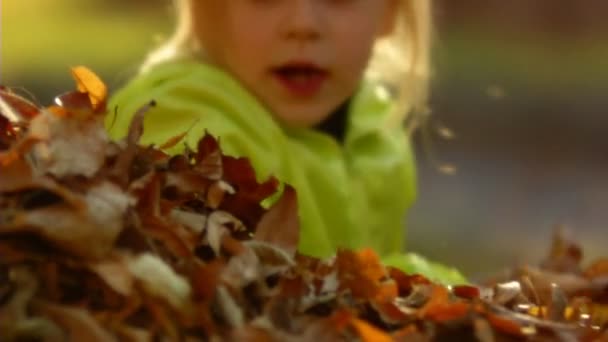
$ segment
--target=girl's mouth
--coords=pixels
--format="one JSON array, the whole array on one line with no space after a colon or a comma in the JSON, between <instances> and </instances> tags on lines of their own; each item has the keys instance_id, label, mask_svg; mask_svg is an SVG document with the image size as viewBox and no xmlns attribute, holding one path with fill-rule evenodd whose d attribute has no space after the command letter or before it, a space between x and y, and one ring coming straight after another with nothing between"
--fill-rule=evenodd
<instances>
[{"instance_id":1,"label":"girl's mouth","mask_svg":"<svg viewBox=\"0 0 608 342\"><path fill-rule=\"evenodd\" d=\"M288 92L298 97L309 97L315 95L323 85L329 75L328 71L310 63L290 63L274 69L273 68L272 73Z\"/></svg>"}]
</instances>

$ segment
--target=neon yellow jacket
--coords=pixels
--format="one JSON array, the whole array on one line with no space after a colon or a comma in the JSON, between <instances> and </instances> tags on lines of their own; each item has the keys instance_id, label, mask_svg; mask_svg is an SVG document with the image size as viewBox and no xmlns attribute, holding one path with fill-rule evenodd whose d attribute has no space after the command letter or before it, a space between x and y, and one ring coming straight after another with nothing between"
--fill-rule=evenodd
<instances>
[{"instance_id":1,"label":"neon yellow jacket","mask_svg":"<svg viewBox=\"0 0 608 342\"><path fill-rule=\"evenodd\" d=\"M194 148L206 130L220 138L220 145L225 154L249 157L260 181L273 174L280 180L293 185L298 194L301 229L299 249L302 253L318 257L329 257L340 247L351 248L371 247L382 256L403 268L415 271L410 259L402 253L404 242L404 220L406 211L415 198L416 190L414 161L408 138L401 128L384 125L393 103L379 88L365 83L353 98L348 116L344 144L340 144L331 136L312 129L294 129L280 126L260 103L236 81L223 71L201 62L174 62L159 66L132 81L114 96L109 108L117 108L118 114L109 129L112 138L121 138L126 135L131 118L138 109L154 98L158 105L146 113L141 144L160 144L187 131L185 143ZM184 146L178 144L169 153L180 153Z\"/></svg>"}]
</instances>

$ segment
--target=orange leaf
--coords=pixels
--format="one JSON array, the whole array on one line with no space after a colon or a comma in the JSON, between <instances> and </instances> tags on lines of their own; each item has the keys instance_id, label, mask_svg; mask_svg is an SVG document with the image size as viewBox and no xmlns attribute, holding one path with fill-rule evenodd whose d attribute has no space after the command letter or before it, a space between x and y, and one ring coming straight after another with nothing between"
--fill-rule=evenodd
<instances>
[{"instance_id":1,"label":"orange leaf","mask_svg":"<svg viewBox=\"0 0 608 342\"><path fill-rule=\"evenodd\" d=\"M443 304L448 302L449 296L449 292L447 288L443 286L439 285L432 285L432 292L431 297L429 301L426 305L427 306L431 306L437 304Z\"/></svg>"},{"instance_id":2,"label":"orange leaf","mask_svg":"<svg viewBox=\"0 0 608 342\"><path fill-rule=\"evenodd\" d=\"M10 192L23 190L36 184L36 182L33 178L32 170L30 164L23 158L17 158L19 154L14 154L10 161L5 164L3 159L4 157L0 152L0 173L3 177L0 177L0 192Z\"/></svg>"},{"instance_id":3,"label":"orange leaf","mask_svg":"<svg viewBox=\"0 0 608 342\"><path fill-rule=\"evenodd\" d=\"M368 248L355 252L346 250L342 250L337 253L336 264L338 269L341 287L350 289L355 297L367 299L371 300L382 294L382 282L387 276L387 271L382 265L378 256L373 250ZM396 288L389 290L396 294L398 289ZM389 301L392 298L382 298Z\"/></svg>"},{"instance_id":4,"label":"orange leaf","mask_svg":"<svg viewBox=\"0 0 608 342\"><path fill-rule=\"evenodd\" d=\"M329 319L331 323L332 328L336 331L341 333L344 329L348 327L348 326L354 318L354 314L346 309L339 309L333 313Z\"/></svg>"},{"instance_id":5,"label":"orange leaf","mask_svg":"<svg viewBox=\"0 0 608 342\"><path fill-rule=\"evenodd\" d=\"M392 342L393 340L391 336L385 333L377 328L362 320L358 319L353 319L352 324L355 329L361 338L365 342Z\"/></svg>"},{"instance_id":6,"label":"orange leaf","mask_svg":"<svg viewBox=\"0 0 608 342\"><path fill-rule=\"evenodd\" d=\"M466 302L457 302L453 303L447 303L434 305L426 309L424 313L424 319L430 319L437 322L443 322L450 321L462 318L466 315L471 311L471 304Z\"/></svg>"},{"instance_id":7,"label":"orange leaf","mask_svg":"<svg viewBox=\"0 0 608 342\"><path fill-rule=\"evenodd\" d=\"M392 301L390 302L372 302L370 303L372 307L378 314L384 323L397 325L402 323L408 320L411 317Z\"/></svg>"},{"instance_id":8,"label":"orange leaf","mask_svg":"<svg viewBox=\"0 0 608 342\"><path fill-rule=\"evenodd\" d=\"M164 150L169 149L175 146L181 141L182 141L187 134L189 132L185 132L171 138L161 145L160 144L159 149Z\"/></svg>"},{"instance_id":9,"label":"orange leaf","mask_svg":"<svg viewBox=\"0 0 608 342\"><path fill-rule=\"evenodd\" d=\"M427 303L422 307L418 313L420 317L437 321L445 321L459 318L466 314L470 309L470 304L463 302L459 302L453 303L449 301L449 290L443 286L437 285L433 285L431 297Z\"/></svg>"},{"instance_id":10,"label":"orange leaf","mask_svg":"<svg viewBox=\"0 0 608 342\"><path fill-rule=\"evenodd\" d=\"M497 330L503 333L513 336L522 337L526 336L522 330L522 327L514 321L506 319L492 313L488 313L487 318L491 325Z\"/></svg>"},{"instance_id":11,"label":"orange leaf","mask_svg":"<svg viewBox=\"0 0 608 342\"><path fill-rule=\"evenodd\" d=\"M410 324L400 329L393 333L393 337L397 340L404 340L404 341L411 337L412 339L416 338L418 334L420 334L419 330L415 324Z\"/></svg>"},{"instance_id":12,"label":"orange leaf","mask_svg":"<svg viewBox=\"0 0 608 342\"><path fill-rule=\"evenodd\" d=\"M83 92L88 94L91 104L96 112L100 112L105 111L105 108L107 99L108 91L106 86L96 74L86 67L82 66L76 66L71 69L71 73L76 82L78 91Z\"/></svg>"},{"instance_id":13,"label":"orange leaf","mask_svg":"<svg viewBox=\"0 0 608 342\"><path fill-rule=\"evenodd\" d=\"M357 252L357 258L363 267L365 268L361 270L366 272L364 273L371 279L379 280L387 275L387 272L383 265L382 265L378 256L372 249L367 248Z\"/></svg>"},{"instance_id":14,"label":"orange leaf","mask_svg":"<svg viewBox=\"0 0 608 342\"><path fill-rule=\"evenodd\" d=\"M421 275L417 274L409 275L402 271L396 268L392 267L388 267L389 276L397 283L399 291L400 296L406 297L410 294L413 289L414 285L429 285L432 283L428 279Z\"/></svg>"},{"instance_id":15,"label":"orange leaf","mask_svg":"<svg viewBox=\"0 0 608 342\"><path fill-rule=\"evenodd\" d=\"M379 302L390 302L394 299L399 295L398 291L398 287L395 281L389 281L381 284L375 297L375 300Z\"/></svg>"},{"instance_id":16,"label":"orange leaf","mask_svg":"<svg viewBox=\"0 0 608 342\"><path fill-rule=\"evenodd\" d=\"M209 207L213 209L218 209L221 204L226 193L230 186L225 183L221 181L215 181L208 187L206 197L206 202Z\"/></svg>"},{"instance_id":17,"label":"orange leaf","mask_svg":"<svg viewBox=\"0 0 608 342\"><path fill-rule=\"evenodd\" d=\"M195 298L199 300L205 300L210 301L214 298L219 281L222 268L225 267L224 263L218 259L205 265L196 265L192 275L192 279L191 281L194 290Z\"/></svg>"}]
</instances>

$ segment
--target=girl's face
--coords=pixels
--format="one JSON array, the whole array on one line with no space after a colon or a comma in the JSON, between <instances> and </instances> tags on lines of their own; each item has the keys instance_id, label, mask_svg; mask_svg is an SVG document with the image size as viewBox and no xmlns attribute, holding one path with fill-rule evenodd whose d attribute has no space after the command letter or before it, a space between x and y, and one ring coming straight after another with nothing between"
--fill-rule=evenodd
<instances>
[{"instance_id":1,"label":"girl's face","mask_svg":"<svg viewBox=\"0 0 608 342\"><path fill-rule=\"evenodd\" d=\"M398 0L191 0L194 31L210 62L224 68L244 84L273 114L280 121L287 125L308 127L319 123L356 91L368 62L376 38L391 32Z\"/></svg>"}]
</instances>

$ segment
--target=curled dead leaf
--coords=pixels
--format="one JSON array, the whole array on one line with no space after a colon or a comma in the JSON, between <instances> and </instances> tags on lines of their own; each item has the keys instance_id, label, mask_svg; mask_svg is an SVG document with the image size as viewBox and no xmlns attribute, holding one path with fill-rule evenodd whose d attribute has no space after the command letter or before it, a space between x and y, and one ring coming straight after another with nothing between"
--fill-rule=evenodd
<instances>
[{"instance_id":1,"label":"curled dead leaf","mask_svg":"<svg viewBox=\"0 0 608 342\"><path fill-rule=\"evenodd\" d=\"M90 189L85 196L80 197L76 207L71 203L58 203L30 210L17 210L0 228L0 235L29 232L37 234L57 246L69 252L89 259L102 257L111 250L115 241L123 227L123 218L127 208L131 203L131 198L111 183L104 182Z\"/></svg>"},{"instance_id":2,"label":"curled dead leaf","mask_svg":"<svg viewBox=\"0 0 608 342\"><path fill-rule=\"evenodd\" d=\"M58 177L73 175L78 176L91 177L96 174L105 163L106 151L109 140L101 119L89 120L68 120L56 116L49 112L44 111L31 122L28 135L39 141L33 146L31 158L36 161L32 166L39 175L50 173Z\"/></svg>"},{"instance_id":3,"label":"curled dead leaf","mask_svg":"<svg viewBox=\"0 0 608 342\"><path fill-rule=\"evenodd\" d=\"M290 255L294 255L298 246L299 236L300 232L298 212L297 208L298 206L297 197L294 189L290 186L285 186L282 196L264 215L261 219L256 228L254 239L259 241L263 241L281 247Z\"/></svg>"},{"instance_id":4,"label":"curled dead leaf","mask_svg":"<svg viewBox=\"0 0 608 342\"><path fill-rule=\"evenodd\" d=\"M0 89L0 115L6 118L10 122L14 124L26 122L30 120L37 115L41 111L38 107L28 100L16 94L8 89Z\"/></svg>"},{"instance_id":5,"label":"curled dead leaf","mask_svg":"<svg viewBox=\"0 0 608 342\"><path fill-rule=\"evenodd\" d=\"M110 333L86 310L79 308L68 307L38 300L35 304L35 311L50 318L63 328L70 341L112 342L118 342L117 338Z\"/></svg>"},{"instance_id":6,"label":"curled dead leaf","mask_svg":"<svg viewBox=\"0 0 608 342\"><path fill-rule=\"evenodd\" d=\"M129 260L127 266L129 271L133 276L143 287L147 294L154 297L163 299L179 312L183 312L189 309L190 301L192 290L188 281L182 276L178 274L166 263L154 255L147 253L135 257Z\"/></svg>"},{"instance_id":7,"label":"curled dead leaf","mask_svg":"<svg viewBox=\"0 0 608 342\"><path fill-rule=\"evenodd\" d=\"M123 296L128 297L132 295L134 288L134 283L135 279L133 274L129 271L129 256L118 253L113 253L110 257L103 260L90 263L88 267L102 279L115 291Z\"/></svg>"}]
</instances>

